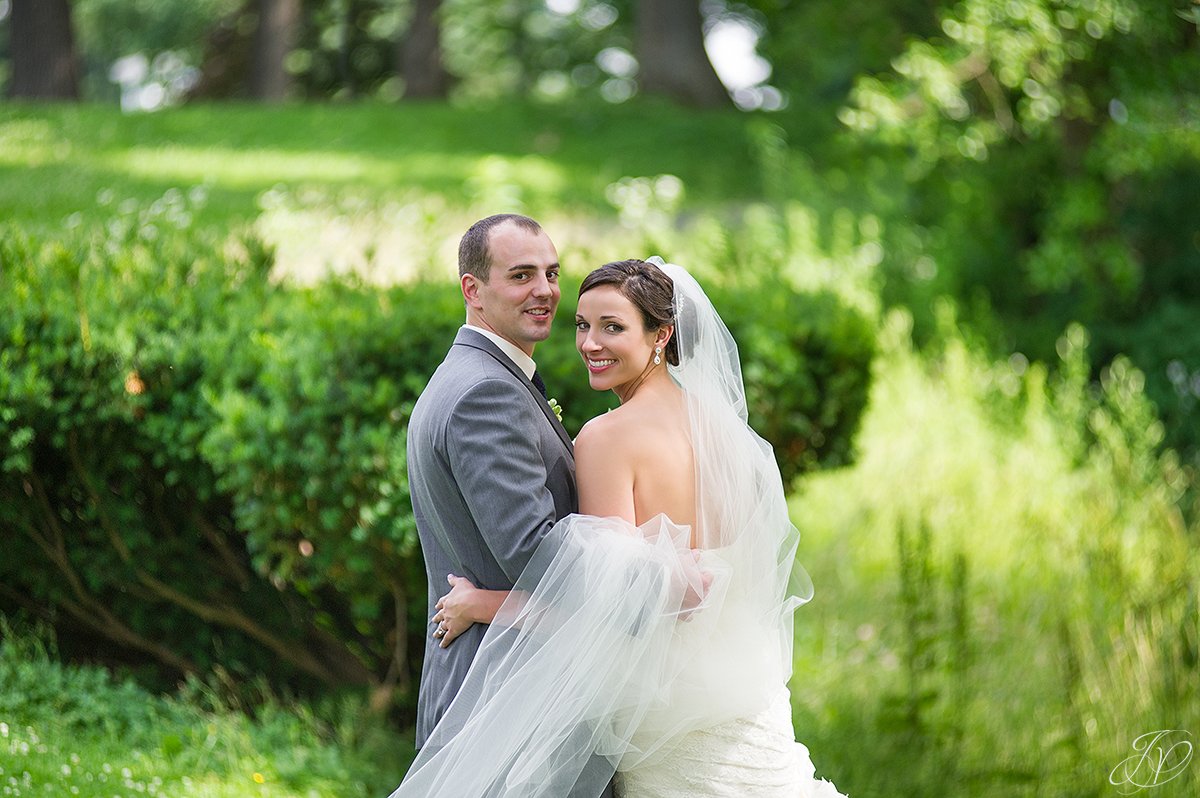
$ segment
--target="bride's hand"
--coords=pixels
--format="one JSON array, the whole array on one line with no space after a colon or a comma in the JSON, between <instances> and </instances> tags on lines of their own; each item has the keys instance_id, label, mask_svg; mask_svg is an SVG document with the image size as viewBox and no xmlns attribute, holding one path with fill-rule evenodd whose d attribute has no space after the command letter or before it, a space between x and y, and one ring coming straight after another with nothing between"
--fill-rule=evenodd
<instances>
[{"instance_id":1,"label":"bride's hand","mask_svg":"<svg viewBox=\"0 0 1200 798\"><path fill-rule=\"evenodd\" d=\"M469 579L449 574L447 579L452 589L436 603L437 612L431 620L439 625L433 636L439 639L441 647L445 648L456 638L472 626L477 620L473 611L476 595L480 592Z\"/></svg>"}]
</instances>

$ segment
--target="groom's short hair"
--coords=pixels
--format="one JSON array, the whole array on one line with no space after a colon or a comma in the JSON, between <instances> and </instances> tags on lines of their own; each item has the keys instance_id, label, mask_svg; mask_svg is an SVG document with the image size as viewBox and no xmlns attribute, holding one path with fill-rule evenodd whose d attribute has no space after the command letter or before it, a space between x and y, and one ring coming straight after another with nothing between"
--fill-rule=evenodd
<instances>
[{"instance_id":1,"label":"groom's short hair","mask_svg":"<svg viewBox=\"0 0 1200 798\"><path fill-rule=\"evenodd\" d=\"M536 234L542 232L542 226L531 218L518 214L507 213L492 215L476 222L469 228L460 241L458 253L459 275L471 274L485 282L489 279L491 256L489 245L489 235L494 228L510 222L527 231Z\"/></svg>"}]
</instances>

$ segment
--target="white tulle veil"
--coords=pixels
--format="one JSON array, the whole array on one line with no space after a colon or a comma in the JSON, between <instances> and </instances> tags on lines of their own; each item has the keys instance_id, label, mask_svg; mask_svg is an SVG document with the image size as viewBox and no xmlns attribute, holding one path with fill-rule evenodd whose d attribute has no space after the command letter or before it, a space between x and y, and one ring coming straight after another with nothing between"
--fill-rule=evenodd
<instances>
[{"instance_id":1,"label":"white tulle veil","mask_svg":"<svg viewBox=\"0 0 1200 798\"><path fill-rule=\"evenodd\" d=\"M616 770L648 766L666 756L685 733L760 712L791 673L793 610L811 597L811 583L795 561L798 533L789 520L782 483L771 447L748 427L746 402L736 344L700 286L682 267L651 258L673 281L680 364L668 370L686 394L696 467L698 507L695 534L699 563L690 551L693 531L660 515L638 528L619 519L574 515L561 520L539 548L488 631L462 689L392 798L414 796L548 798L599 796ZM701 572L713 576L707 591L701 586Z\"/></svg>"}]
</instances>

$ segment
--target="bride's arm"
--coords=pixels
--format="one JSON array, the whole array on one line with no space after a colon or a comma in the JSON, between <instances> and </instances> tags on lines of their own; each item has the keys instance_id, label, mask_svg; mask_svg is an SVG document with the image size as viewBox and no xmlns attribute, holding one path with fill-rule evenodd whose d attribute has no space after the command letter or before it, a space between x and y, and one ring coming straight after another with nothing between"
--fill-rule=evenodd
<instances>
[{"instance_id":1,"label":"bride's arm","mask_svg":"<svg viewBox=\"0 0 1200 798\"><path fill-rule=\"evenodd\" d=\"M487 590L478 588L467 578L451 574L446 577L452 589L436 603L437 612L432 619L444 632L440 639L441 646L445 647L475 623L491 623L510 592L502 590Z\"/></svg>"}]
</instances>

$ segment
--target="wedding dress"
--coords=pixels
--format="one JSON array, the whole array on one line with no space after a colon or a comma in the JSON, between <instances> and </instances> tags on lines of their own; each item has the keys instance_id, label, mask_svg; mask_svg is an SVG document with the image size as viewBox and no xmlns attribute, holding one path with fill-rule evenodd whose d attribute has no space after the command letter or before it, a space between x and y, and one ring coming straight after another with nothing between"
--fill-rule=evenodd
<instances>
[{"instance_id":1,"label":"wedding dress","mask_svg":"<svg viewBox=\"0 0 1200 798\"><path fill-rule=\"evenodd\" d=\"M539 548L487 632L464 685L393 797L595 798L615 775L617 798L832 798L840 795L830 783L816 779L806 748L794 740L786 683L791 671L793 611L812 596L807 574L795 562L798 533L791 523L773 450L746 424L746 406L736 345L697 282L680 267L653 259L673 280L680 364L669 371L687 397L698 501L695 530L660 515L637 527L621 519L573 515L559 522Z\"/></svg>"},{"instance_id":2,"label":"wedding dress","mask_svg":"<svg viewBox=\"0 0 1200 798\"><path fill-rule=\"evenodd\" d=\"M829 782L816 779L807 748L794 740L788 691L780 685L770 707L756 715L686 734L673 749L670 756L653 765L617 772L617 793L620 798L829 798L842 796Z\"/></svg>"}]
</instances>

